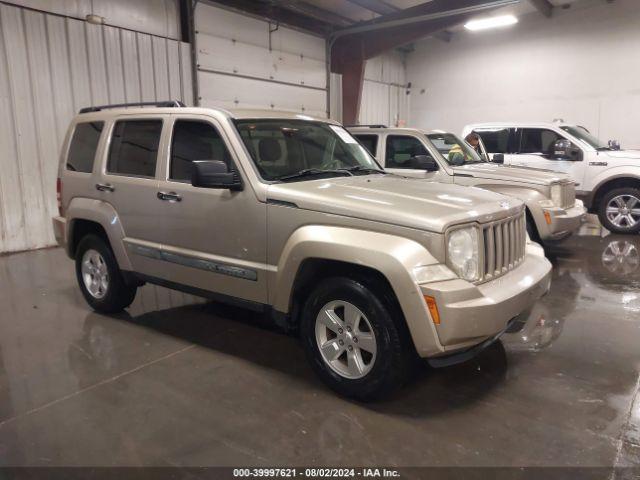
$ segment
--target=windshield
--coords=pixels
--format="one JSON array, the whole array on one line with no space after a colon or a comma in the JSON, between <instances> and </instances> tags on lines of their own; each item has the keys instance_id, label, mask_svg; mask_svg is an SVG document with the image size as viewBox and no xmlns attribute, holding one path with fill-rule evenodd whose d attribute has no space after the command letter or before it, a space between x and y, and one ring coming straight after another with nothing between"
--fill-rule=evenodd
<instances>
[{"instance_id":1,"label":"windshield","mask_svg":"<svg viewBox=\"0 0 640 480\"><path fill-rule=\"evenodd\" d=\"M450 133L434 133L426 135L429 139L449 164L453 166L459 166L474 163L482 163L483 161L478 152L466 142L455 135Z\"/></svg>"},{"instance_id":2,"label":"windshield","mask_svg":"<svg viewBox=\"0 0 640 480\"><path fill-rule=\"evenodd\" d=\"M253 119L249 120L237 120L235 123L241 137L261 175L265 180L272 181L308 180L317 175L325 176L360 175L374 172L383 172L381 168L366 150L343 127L320 122L284 119Z\"/></svg>"},{"instance_id":3,"label":"windshield","mask_svg":"<svg viewBox=\"0 0 640 480\"><path fill-rule=\"evenodd\" d=\"M608 144L602 141L590 133L582 127L574 126L561 126L560 128L576 138L581 141L594 148L598 150L609 150Z\"/></svg>"}]
</instances>

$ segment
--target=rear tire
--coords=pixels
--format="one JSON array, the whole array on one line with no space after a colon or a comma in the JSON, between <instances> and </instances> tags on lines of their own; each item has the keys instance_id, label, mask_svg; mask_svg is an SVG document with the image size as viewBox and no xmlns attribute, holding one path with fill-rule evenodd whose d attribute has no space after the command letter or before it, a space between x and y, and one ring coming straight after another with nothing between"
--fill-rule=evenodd
<instances>
[{"instance_id":1,"label":"rear tire","mask_svg":"<svg viewBox=\"0 0 640 480\"><path fill-rule=\"evenodd\" d=\"M137 287L129 285L125 282L114 255L109 245L101 238L95 235L86 235L80 242L75 254L77 280L82 293L88 304L95 310L102 313L116 313L131 305L136 295Z\"/></svg>"},{"instance_id":2,"label":"rear tire","mask_svg":"<svg viewBox=\"0 0 640 480\"><path fill-rule=\"evenodd\" d=\"M623 234L632 234L640 231L640 189L631 187L612 189L603 196L598 207L598 216L601 224L611 232Z\"/></svg>"},{"instance_id":3,"label":"rear tire","mask_svg":"<svg viewBox=\"0 0 640 480\"><path fill-rule=\"evenodd\" d=\"M413 356L413 347L406 331L400 323L404 320L396 307L364 282L344 277L335 277L323 280L310 294L303 307L300 329L301 339L310 364L319 377L331 388L342 395L363 401L371 401L390 394L402 385L409 377Z\"/></svg>"}]
</instances>

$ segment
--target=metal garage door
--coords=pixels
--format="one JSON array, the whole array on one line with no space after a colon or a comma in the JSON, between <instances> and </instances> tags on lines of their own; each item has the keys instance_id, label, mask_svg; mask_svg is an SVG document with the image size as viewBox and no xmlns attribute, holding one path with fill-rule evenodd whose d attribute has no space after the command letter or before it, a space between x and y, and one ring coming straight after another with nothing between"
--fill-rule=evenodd
<instances>
[{"instance_id":1,"label":"metal garage door","mask_svg":"<svg viewBox=\"0 0 640 480\"><path fill-rule=\"evenodd\" d=\"M406 126L408 115L410 97L407 93L406 71L402 54L395 52L388 53L368 60L366 64L359 118L360 124L383 124L391 126Z\"/></svg>"},{"instance_id":2,"label":"metal garage door","mask_svg":"<svg viewBox=\"0 0 640 480\"><path fill-rule=\"evenodd\" d=\"M82 21L6 5L0 5L0 253L43 247L54 244L51 217L57 213L55 190L59 151L68 123L79 108L90 105L174 98L192 103L189 46L173 40L107 26L92 25Z\"/></svg>"},{"instance_id":3,"label":"metal garage door","mask_svg":"<svg viewBox=\"0 0 640 480\"><path fill-rule=\"evenodd\" d=\"M198 3L195 14L199 96L201 106L220 106L226 108L262 108L299 112L322 117L327 117L327 75L324 39L211 5Z\"/></svg>"}]
</instances>

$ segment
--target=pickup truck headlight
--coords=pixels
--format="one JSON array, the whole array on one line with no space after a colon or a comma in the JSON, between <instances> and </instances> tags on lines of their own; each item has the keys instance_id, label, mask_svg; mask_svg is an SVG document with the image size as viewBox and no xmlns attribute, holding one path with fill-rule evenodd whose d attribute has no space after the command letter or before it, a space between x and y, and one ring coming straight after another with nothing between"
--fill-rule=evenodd
<instances>
[{"instance_id":1,"label":"pickup truck headlight","mask_svg":"<svg viewBox=\"0 0 640 480\"><path fill-rule=\"evenodd\" d=\"M562 186L558 184L555 184L551 186L551 199L553 204L557 207L561 207L562 205Z\"/></svg>"},{"instance_id":2,"label":"pickup truck headlight","mask_svg":"<svg viewBox=\"0 0 640 480\"><path fill-rule=\"evenodd\" d=\"M468 227L455 230L449 234L447 247L447 251L450 267L462 278L469 281L473 281L478 280L479 274L478 229L473 227Z\"/></svg>"}]
</instances>

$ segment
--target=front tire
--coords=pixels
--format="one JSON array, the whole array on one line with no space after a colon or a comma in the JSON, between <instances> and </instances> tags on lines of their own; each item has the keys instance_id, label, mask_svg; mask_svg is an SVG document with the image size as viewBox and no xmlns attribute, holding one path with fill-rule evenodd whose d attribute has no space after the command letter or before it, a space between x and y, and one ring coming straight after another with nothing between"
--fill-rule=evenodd
<instances>
[{"instance_id":1,"label":"front tire","mask_svg":"<svg viewBox=\"0 0 640 480\"><path fill-rule=\"evenodd\" d=\"M94 310L103 313L115 313L121 311L132 303L138 290L136 286L127 285L123 277L111 248L103 239L95 235L87 235L80 241L75 255L77 280L84 298Z\"/></svg>"},{"instance_id":2,"label":"front tire","mask_svg":"<svg viewBox=\"0 0 640 480\"><path fill-rule=\"evenodd\" d=\"M625 187L612 190L606 193L602 199L598 208L598 216L601 224L611 232L623 234L632 234L640 231L640 189L629 187Z\"/></svg>"},{"instance_id":3,"label":"front tire","mask_svg":"<svg viewBox=\"0 0 640 480\"><path fill-rule=\"evenodd\" d=\"M331 388L344 396L364 401L374 400L391 393L402 385L410 374L412 346L406 330L402 328L401 315L390 301L362 281L344 277L335 277L323 280L311 293L304 304L300 330L307 357L317 375Z\"/></svg>"}]
</instances>

